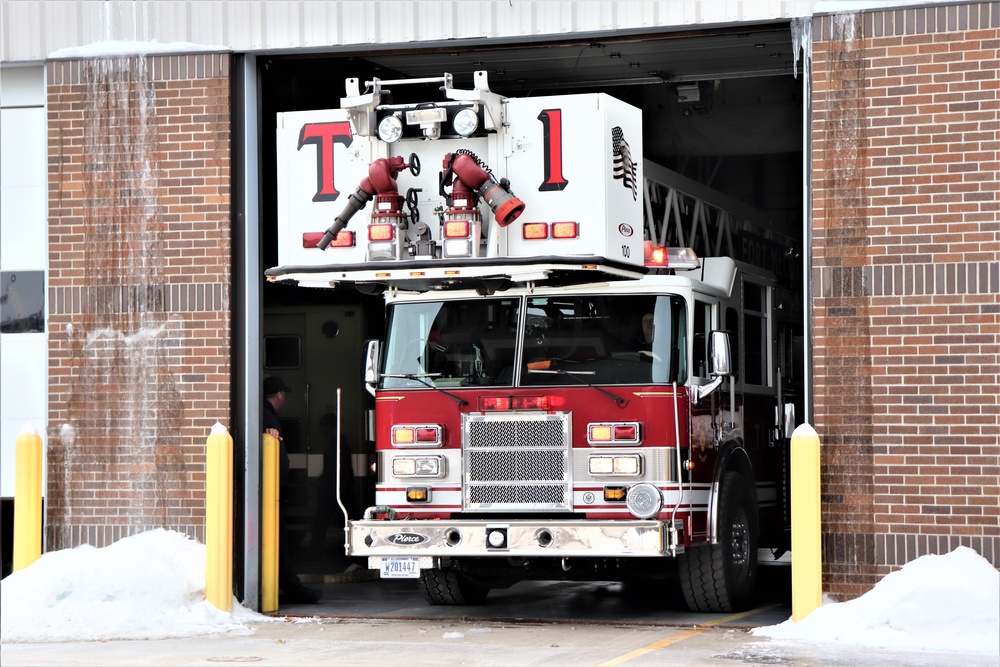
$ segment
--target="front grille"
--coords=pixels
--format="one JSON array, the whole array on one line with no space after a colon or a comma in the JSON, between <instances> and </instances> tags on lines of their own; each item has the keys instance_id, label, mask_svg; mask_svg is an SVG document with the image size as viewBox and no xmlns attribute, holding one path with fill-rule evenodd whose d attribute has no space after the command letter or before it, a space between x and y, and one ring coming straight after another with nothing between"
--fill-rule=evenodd
<instances>
[{"instance_id":1,"label":"front grille","mask_svg":"<svg viewBox=\"0 0 1000 667\"><path fill-rule=\"evenodd\" d=\"M483 415L464 415L463 470L463 506L465 510L495 511L500 510L525 511L545 511L571 508L570 413L503 413Z\"/></svg>"}]
</instances>

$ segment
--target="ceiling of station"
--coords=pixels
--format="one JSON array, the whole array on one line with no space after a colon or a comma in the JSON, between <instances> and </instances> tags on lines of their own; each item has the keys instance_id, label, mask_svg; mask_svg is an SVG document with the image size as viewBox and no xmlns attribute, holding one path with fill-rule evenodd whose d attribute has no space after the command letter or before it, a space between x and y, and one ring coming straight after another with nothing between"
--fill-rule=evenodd
<instances>
[{"instance_id":1,"label":"ceiling of station","mask_svg":"<svg viewBox=\"0 0 1000 667\"><path fill-rule=\"evenodd\" d=\"M615 87L626 85L674 85L689 82L755 77L790 76L794 65L790 29L786 24L759 27L651 35L525 45L507 45L498 47L422 49L417 58L412 51L366 54L365 58L380 67L412 78L438 76L443 72L453 73L457 87L472 80L474 70L487 70L492 89L511 95L522 95L529 91Z\"/></svg>"}]
</instances>

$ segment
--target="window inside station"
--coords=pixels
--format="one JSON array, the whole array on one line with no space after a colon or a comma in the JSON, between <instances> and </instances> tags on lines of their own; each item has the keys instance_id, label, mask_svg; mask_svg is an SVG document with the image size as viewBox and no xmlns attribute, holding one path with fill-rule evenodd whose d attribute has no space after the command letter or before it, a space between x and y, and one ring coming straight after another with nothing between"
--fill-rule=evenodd
<instances>
[{"instance_id":1,"label":"window inside station","mask_svg":"<svg viewBox=\"0 0 1000 667\"><path fill-rule=\"evenodd\" d=\"M268 370L292 369L301 368L301 337L297 335L270 335L264 337L264 368Z\"/></svg>"}]
</instances>

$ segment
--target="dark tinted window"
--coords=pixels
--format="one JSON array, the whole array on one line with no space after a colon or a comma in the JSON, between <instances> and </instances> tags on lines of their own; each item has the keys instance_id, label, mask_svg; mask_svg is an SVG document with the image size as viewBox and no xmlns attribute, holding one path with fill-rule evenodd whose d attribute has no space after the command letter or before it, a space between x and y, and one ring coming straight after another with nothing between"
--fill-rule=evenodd
<instances>
[{"instance_id":1,"label":"dark tinted window","mask_svg":"<svg viewBox=\"0 0 1000 667\"><path fill-rule=\"evenodd\" d=\"M297 335L273 335L264 337L264 369L294 369L301 367L301 338Z\"/></svg>"},{"instance_id":2,"label":"dark tinted window","mask_svg":"<svg viewBox=\"0 0 1000 667\"><path fill-rule=\"evenodd\" d=\"M0 333L24 333L45 332L45 298L44 271L5 271L0 273Z\"/></svg>"}]
</instances>

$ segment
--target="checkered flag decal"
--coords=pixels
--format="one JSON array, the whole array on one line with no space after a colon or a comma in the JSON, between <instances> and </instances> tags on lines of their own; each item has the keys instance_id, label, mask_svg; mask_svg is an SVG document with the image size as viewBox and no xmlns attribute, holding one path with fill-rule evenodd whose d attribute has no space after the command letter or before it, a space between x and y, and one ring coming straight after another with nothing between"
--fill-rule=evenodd
<instances>
[{"instance_id":1,"label":"checkered flag decal","mask_svg":"<svg viewBox=\"0 0 1000 667\"><path fill-rule=\"evenodd\" d=\"M629 144L624 138L621 126L615 126L612 130L613 153L614 157L613 178L622 180L624 187L632 190L633 200L637 199L637 184L636 167L631 155Z\"/></svg>"}]
</instances>

